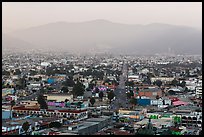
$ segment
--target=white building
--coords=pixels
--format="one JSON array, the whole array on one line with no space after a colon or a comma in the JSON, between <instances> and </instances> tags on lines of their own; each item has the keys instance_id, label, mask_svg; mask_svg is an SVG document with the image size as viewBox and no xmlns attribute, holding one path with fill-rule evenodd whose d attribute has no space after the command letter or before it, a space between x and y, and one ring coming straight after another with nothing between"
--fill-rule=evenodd
<instances>
[{"instance_id":1,"label":"white building","mask_svg":"<svg viewBox=\"0 0 204 137\"><path fill-rule=\"evenodd\" d=\"M43 67L47 67L51 65L49 62L41 62L41 66Z\"/></svg>"},{"instance_id":2,"label":"white building","mask_svg":"<svg viewBox=\"0 0 204 137\"><path fill-rule=\"evenodd\" d=\"M199 81L195 89L196 93L195 91L196 97L200 98L199 97L203 98L202 97L202 81Z\"/></svg>"},{"instance_id":3,"label":"white building","mask_svg":"<svg viewBox=\"0 0 204 137\"><path fill-rule=\"evenodd\" d=\"M196 86L196 96L198 96L202 97L202 86Z\"/></svg>"}]
</instances>

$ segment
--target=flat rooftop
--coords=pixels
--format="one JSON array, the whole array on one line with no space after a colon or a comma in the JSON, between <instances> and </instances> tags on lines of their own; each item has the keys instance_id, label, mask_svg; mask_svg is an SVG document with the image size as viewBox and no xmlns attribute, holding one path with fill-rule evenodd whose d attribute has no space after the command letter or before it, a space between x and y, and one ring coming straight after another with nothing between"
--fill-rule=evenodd
<instances>
[{"instance_id":1,"label":"flat rooftop","mask_svg":"<svg viewBox=\"0 0 204 137\"><path fill-rule=\"evenodd\" d=\"M172 118L169 118L165 119L151 119L151 122L154 126L159 127L162 125L167 125L167 124L172 122ZM146 125L149 121L149 119L143 119L142 121L136 122L134 123L137 125Z\"/></svg>"},{"instance_id":2,"label":"flat rooftop","mask_svg":"<svg viewBox=\"0 0 204 137\"><path fill-rule=\"evenodd\" d=\"M103 117L95 118L90 118L85 121L89 122L100 122L110 118L109 116L101 116Z\"/></svg>"},{"instance_id":3,"label":"flat rooftop","mask_svg":"<svg viewBox=\"0 0 204 137\"><path fill-rule=\"evenodd\" d=\"M41 121L44 122L51 122L56 120L60 120L60 118L54 117L41 117L43 118L37 117L26 117L28 116L17 119L12 119L2 120L2 126L8 127L17 126L17 125L21 126L24 122L28 121L30 124L34 125L36 121L37 122Z\"/></svg>"}]
</instances>

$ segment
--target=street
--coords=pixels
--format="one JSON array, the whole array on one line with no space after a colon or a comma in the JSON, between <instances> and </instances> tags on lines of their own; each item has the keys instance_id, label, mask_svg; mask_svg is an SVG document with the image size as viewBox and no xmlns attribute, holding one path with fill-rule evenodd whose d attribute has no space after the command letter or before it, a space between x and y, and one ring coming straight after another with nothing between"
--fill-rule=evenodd
<instances>
[{"instance_id":1,"label":"street","mask_svg":"<svg viewBox=\"0 0 204 137\"><path fill-rule=\"evenodd\" d=\"M122 69L122 76L121 74L119 83L118 87L115 89L114 93L116 98L111 104L111 109L114 111L118 110L120 108L128 108L128 105L129 103L127 99L126 92L127 90L125 89L125 85L127 74L127 65L124 61Z\"/></svg>"}]
</instances>

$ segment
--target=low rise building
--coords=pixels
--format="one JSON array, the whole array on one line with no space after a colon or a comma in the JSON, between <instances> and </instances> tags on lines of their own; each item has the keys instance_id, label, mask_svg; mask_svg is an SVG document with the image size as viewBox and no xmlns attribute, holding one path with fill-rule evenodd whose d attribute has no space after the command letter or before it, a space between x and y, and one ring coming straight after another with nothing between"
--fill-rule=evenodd
<instances>
[{"instance_id":1,"label":"low rise building","mask_svg":"<svg viewBox=\"0 0 204 137\"><path fill-rule=\"evenodd\" d=\"M73 95L70 95L66 93L62 94L63 93L47 93L49 94L44 94L45 97L46 95L47 100L54 100L59 102L64 101L66 100L64 99L68 99L69 101L73 101Z\"/></svg>"},{"instance_id":2,"label":"low rise building","mask_svg":"<svg viewBox=\"0 0 204 137\"><path fill-rule=\"evenodd\" d=\"M162 95L162 90L160 88L156 87L141 87L140 86L139 91L135 91L134 94L135 97L140 96L152 97L156 97L158 95L160 98Z\"/></svg>"},{"instance_id":3,"label":"low rise building","mask_svg":"<svg viewBox=\"0 0 204 137\"><path fill-rule=\"evenodd\" d=\"M111 120L111 117L109 116L101 116L103 117L96 118L92 118L88 119L85 121L81 123L70 126L68 126L68 131L66 132L71 133L72 133L80 135L91 135L96 133L102 129L103 128L109 125Z\"/></svg>"}]
</instances>

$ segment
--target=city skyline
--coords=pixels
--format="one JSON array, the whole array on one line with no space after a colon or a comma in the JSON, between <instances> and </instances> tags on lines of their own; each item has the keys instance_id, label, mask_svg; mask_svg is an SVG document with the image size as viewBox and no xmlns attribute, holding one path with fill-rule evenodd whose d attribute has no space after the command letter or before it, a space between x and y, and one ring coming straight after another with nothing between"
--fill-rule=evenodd
<instances>
[{"instance_id":1,"label":"city skyline","mask_svg":"<svg viewBox=\"0 0 204 137\"><path fill-rule=\"evenodd\" d=\"M202 3L188 2L181 3L169 2L144 2L114 2L86 2L51 2L11 3L3 2L2 49L2 135L140 135L202 135L202 11Z\"/></svg>"}]
</instances>

